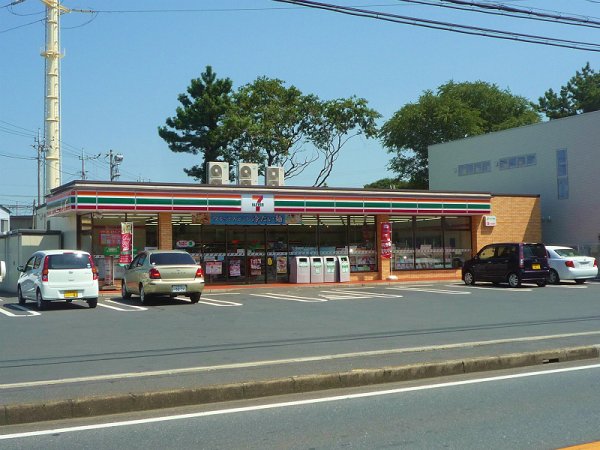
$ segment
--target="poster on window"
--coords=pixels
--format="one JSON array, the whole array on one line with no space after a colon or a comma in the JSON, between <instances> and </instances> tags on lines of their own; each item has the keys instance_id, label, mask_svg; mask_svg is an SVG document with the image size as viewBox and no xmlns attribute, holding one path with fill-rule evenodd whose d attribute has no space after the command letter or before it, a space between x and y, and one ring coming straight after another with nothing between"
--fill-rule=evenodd
<instances>
[{"instance_id":1,"label":"poster on window","mask_svg":"<svg viewBox=\"0 0 600 450\"><path fill-rule=\"evenodd\" d=\"M277 274L286 274L287 272L287 257L283 256L278 256L276 259Z\"/></svg>"},{"instance_id":2,"label":"poster on window","mask_svg":"<svg viewBox=\"0 0 600 450\"><path fill-rule=\"evenodd\" d=\"M381 257L385 259L391 259L392 249L391 226L391 222L381 222L381 238L380 242L381 248Z\"/></svg>"},{"instance_id":3,"label":"poster on window","mask_svg":"<svg viewBox=\"0 0 600 450\"><path fill-rule=\"evenodd\" d=\"M261 275L262 271L262 264L261 258L250 258L250 265L251 275Z\"/></svg>"},{"instance_id":4,"label":"poster on window","mask_svg":"<svg viewBox=\"0 0 600 450\"><path fill-rule=\"evenodd\" d=\"M222 262L220 261L208 261L204 264L206 264L205 268L207 276L208 275L221 275L222 273Z\"/></svg>"},{"instance_id":5,"label":"poster on window","mask_svg":"<svg viewBox=\"0 0 600 450\"><path fill-rule=\"evenodd\" d=\"M132 260L133 256L133 222L121 222L121 240L120 247L119 264L130 264Z\"/></svg>"},{"instance_id":6,"label":"poster on window","mask_svg":"<svg viewBox=\"0 0 600 450\"><path fill-rule=\"evenodd\" d=\"M240 260L238 259L233 259L229 261L229 276L234 277L242 276L241 275L241 267Z\"/></svg>"}]
</instances>

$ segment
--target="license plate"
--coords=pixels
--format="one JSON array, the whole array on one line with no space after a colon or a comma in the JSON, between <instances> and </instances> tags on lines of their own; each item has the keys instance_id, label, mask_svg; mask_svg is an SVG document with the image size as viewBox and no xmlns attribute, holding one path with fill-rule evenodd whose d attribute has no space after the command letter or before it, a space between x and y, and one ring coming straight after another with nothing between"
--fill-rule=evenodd
<instances>
[{"instance_id":1,"label":"license plate","mask_svg":"<svg viewBox=\"0 0 600 450\"><path fill-rule=\"evenodd\" d=\"M541 264L532 264L532 269L535 270L539 270L541 268L540 265Z\"/></svg>"},{"instance_id":2,"label":"license plate","mask_svg":"<svg viewBox=\"0 0 600 450\"><path fill-rule=\"evenodd\" d=\"M76 291L66 291L64 295L65 298L74 298L78 297L78 292Z\"/></svg>"},{"instance_id":3,"label":"license plate","mask_svg":"<svg viewBox=\"0 0 600 450\"><path fill-rule=\"evenodd\" d=\"M172 288L172 292L186 292L186 285L173 285Z\"/></svg>"}]
</instances>

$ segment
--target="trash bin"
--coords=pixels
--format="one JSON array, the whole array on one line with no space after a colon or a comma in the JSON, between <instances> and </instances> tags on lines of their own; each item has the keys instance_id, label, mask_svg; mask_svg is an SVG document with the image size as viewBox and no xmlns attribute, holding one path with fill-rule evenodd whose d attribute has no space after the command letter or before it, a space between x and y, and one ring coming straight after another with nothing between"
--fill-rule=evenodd
<instances>
[{"instance_id":1,"label":"trash bin","mask_svg":"<svg viewBox=\"0 0 600 450\"><path fill-rule=\"evenodd\" d=\"M324 278L323 261L322 257L316 256L310 256L310 283L324 283Z\"/></svg>"},{"instance_id":2,"label":"trash bin","mask_svg":"<svg viewBox=\"0 0 600 450\"><path fill-rule=\"evenodd\" d=\"M323 258L324 260L324 282L337 282L338 278L338 258L334 256L327 256Z\"/></svg>"},{"instance_id":3,"label":"trash bin","mask_svg":"<svg viewBox=\"0 0 600 450\"><path fill-rule=\"evenodd\" d=\"M311 274L309 257L304 256L294 256L290 261L290 283L311 283Z\"/></svg>"},{"instance_id":4,"label":"trash bin","mask_svg":"<svg viewBox=\"0 0 600 450\"><path fill-rule=\"evenodd\" d=\"M339 264L339 276L338 281L341 282L349 282L350 280L350 264L349 257L347 256L338 256Z\"/></svg>"}]
</instances>

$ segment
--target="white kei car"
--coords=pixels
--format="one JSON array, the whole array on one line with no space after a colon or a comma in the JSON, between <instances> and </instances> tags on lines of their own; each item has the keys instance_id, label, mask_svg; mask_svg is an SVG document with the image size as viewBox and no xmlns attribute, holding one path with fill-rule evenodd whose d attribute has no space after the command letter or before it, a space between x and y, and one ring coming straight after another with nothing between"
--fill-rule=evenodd
<instances>
[{"instance_id":1,"label":"white kei car","mask_svg":"<svg viewBox=\"0 0 600 450\"><path fill-rule=\"evenodd\" d=\"M559 284L561 280L573 280L578 284L582 284L587 280L596 278L598 274L597 260L593 257L580 255L577 251L570 247L564 246L560 246L546 245L548 260L550 271L548 281L551 284Z\"/></svg>"},{"instance_id":2,"label":"white kei car","mask_svg":"<svg viewBox=\"0 0 600 450\"><path fill-rule=\"evenodd\" d=\"M46 308L48 302L57 300L69 302L76 300L82 300L87 302L90 308L96 308L99 294L98 271L90 254L84 251L72 250L43 250L36 252L30 257L25 266L21 266L17 268L21 273L19 277L17 287L19 304L23 305L28 300L36 300L38 309L42 310Z\"/></svg>"}]
</instances>

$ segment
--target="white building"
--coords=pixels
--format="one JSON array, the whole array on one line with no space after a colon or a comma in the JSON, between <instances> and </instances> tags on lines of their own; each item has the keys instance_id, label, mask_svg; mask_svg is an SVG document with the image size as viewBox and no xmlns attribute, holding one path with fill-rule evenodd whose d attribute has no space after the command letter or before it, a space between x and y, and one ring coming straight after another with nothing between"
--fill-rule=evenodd
<instances>
[{"instance_id":1,"label":"white building","mask_svg":"<svg viewBox=\"0 0 600 450\"><path fill-rule=\"evenodd\" d=\"M10 211L6 208L0 205L0 234L2 234L7 233L10 229Z\"/></svg>"},{"instance_id":2,"label":"white building","mask_svg":"<svg viewBox=\"0 0 600 450\"><path fill-rule=\"evenodd\" d=\"M500 194L539 194L541 198L542 234L545 243L579 246L582 251L597 253L600 241L600 197L596 189L600 171L600 111L579 115L463 139L429 147L429 177L431 190L485 191Z\"/></svg>"}]
</instances>

